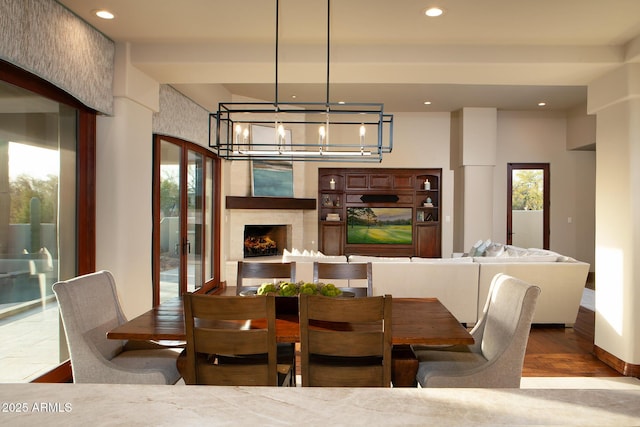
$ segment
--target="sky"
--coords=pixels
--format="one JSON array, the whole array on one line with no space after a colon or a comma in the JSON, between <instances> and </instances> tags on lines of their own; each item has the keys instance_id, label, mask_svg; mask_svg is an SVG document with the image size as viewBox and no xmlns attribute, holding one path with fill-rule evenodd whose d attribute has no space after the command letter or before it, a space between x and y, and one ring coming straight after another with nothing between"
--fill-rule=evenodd
<instances>
[{"instance_id":1,"label":"sky","mask_svg":"<svg viewBox=\"0 0 640 427\"><path fill-rule=\"evenodd\" d=\"M26 174L39 179L46 179L48 175L59 175L59 155L58 151L14 142L9 142L9 174L10 180L15 180L16 177L22 174Z\"/></svg>"}]
</instances>

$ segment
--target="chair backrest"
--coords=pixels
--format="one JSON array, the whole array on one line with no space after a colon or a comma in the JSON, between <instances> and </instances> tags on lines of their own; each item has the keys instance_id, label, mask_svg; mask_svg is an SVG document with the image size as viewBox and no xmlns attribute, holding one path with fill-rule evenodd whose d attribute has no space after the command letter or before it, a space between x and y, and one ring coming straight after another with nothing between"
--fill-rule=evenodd
<instances>
[{"instance_id":1,"label":"chair backrest","mask_svg":"<svg viewBox=\"0 0 640 427\"><path fill-rule=\"evenodd\" d=\"M483 326L479 342L481 347L482 354L489 360L504 356L505 352L510 352L510 357L523 360L529 335L532 320L540 288L537 286L504 274L498 274L493 279L485 308L480 322Z\"/></svg>"},{"instance_id":2,"label":"chair backrest","mask_svg":"<svg viewBox=\"0 0 640 427\"><path fill-rule=\"evenodd\" d=\"M390 295L365 298L335 298L302 294L300 298L301 366L302 386L371 387L389 387L391 382L392 316L392 300Z\"/></svg>"},{"instance_id":3,"label":"chair backrest","mask_svg":"<svg viewBox=\"0 0 640 427\"><path fill-rule=\"evenodd\" d=\"M347 280L347 287L341 286L336 282L336 286L344 290L350 291L355 293L359 296L363 296L364 287L352 286L351 280L357 280L366 281L366 296L373 296L372 281L372 263L324 263L315 261L313 267L313 281L316 283L328 280Z\"/></svg>"},{"instance_id":4,"label":"chair backrest","mask_svg":"<svg viewBox=\"0 0 640 427\"><path fill-rule=\"evenodd\" d=\"M127 321L119 303L114 277L107 271L100 271L64 281L59 281L52 286L57 298L66 336L71 358L74 381L79 382L94 378L94 371L106 361L111 359L122 352L124 341L107 339L106 332Z\"/></svg>"},{"instance_id":5,"label":"chair backrest","mask_svg":"<svg viewBox=\"0 0 640 427\"><path fill-rule=\"evenodd\" d=\"M237 266L237 279L236 294L240 294L243 291L256 289L260 286L255 284L255 280L252 285L246 286L244 279L258 279L269 280L280 279L292 282L296 281L296 266L295 262L276 263L264 262L246 262L238 261Z\"/></svg>"},{"instance_id":6,"label":"chair backrest","mask_svg":"<svg viewBox=\"0 0 640 427\"><path fill-rule=\"evenodd\" d=\"M186 294L183 296L186 333L186 363L184 369L184 379L187 384L278 386L277 362L277 349L275 329L275 297L271 295L263 296L217 296ZM230 360L235 357L235 362L224 363L224 359Z\"/></svg>"}]
</instances>

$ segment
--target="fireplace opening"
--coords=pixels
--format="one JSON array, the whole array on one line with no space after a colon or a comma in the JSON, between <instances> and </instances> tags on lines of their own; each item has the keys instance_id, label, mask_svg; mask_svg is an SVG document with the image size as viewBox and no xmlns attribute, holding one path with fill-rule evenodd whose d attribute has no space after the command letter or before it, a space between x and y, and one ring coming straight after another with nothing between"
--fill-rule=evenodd
<instances>
[{"instance_id":1,"label":"fireplace opening","mask_svg":"<svg viewBox=\"0 0 640 427\"><path fill-rule=\"evenodd\" d=\"M282 255L284 249L287 245L287 225L245 225L244 232L244 257L252 257L273 256Z\"/></svg>"}]
</instances>

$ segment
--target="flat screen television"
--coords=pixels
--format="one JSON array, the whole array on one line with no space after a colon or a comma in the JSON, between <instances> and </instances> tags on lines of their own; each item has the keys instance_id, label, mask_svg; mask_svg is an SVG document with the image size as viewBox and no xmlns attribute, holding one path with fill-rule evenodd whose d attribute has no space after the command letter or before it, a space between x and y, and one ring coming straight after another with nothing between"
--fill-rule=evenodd
<instances>
[{"instance_id":1,"label":"flat screen television","mask_svg":"<svg viewBox=\"0 0 640 427\"><path fill-rule=\"evenodd\" d=\"M377 244L412 245L412 208L408 207L347 207L347 244Z\"/></svg>"}]
</instances>

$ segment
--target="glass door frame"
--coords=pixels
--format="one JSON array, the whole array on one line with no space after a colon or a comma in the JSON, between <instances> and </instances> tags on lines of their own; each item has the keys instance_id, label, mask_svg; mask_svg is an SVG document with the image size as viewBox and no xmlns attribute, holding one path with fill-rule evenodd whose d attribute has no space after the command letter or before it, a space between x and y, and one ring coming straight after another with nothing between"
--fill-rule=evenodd
<instances>
[{"instance_id":1,"label":"glass door frame","mask_svg":"<svg viewBox=\"0 0 640 427\"><path fill-rule=\"evenodd\" d=\"M549 250L550 244L550 163L507 163L507 218L506 243L512 245L513 227L512 203L513 181L513 171L521 169L526 170L543 170L543 249Z\"/></svg>"},{"instance_id":2,"label":"glass door frame","mask_svg":"<svg viewBox=\"0 0 640 427\"><path fill-rule=\"evenodd\" d=\"M200 263L200 276L204 279L195 293L208 293L220 287L220 203L221 161L215 154L203 147L178 138L157 134L153 135L153 240L152 245L153 303L154 307L160 304L160 264L159 259L161 251L160 244L160 202L161 142L166 141L176 145L181 149L180 162L180 234L179 257L180 261L179 296L188 291L187 279L188 243L184 240L187 236L188 223L187 214L187 191L186 187L189 159L188 152L194 152L203 156L202 183L212 182L213 186L210 192L204 190L203 199L210 193L212 199L209 207L207 202L203 202L202 211L203 224L205 217L209 215L212 224L210 237L203 234L207 227L202 227L203 235L198 236L201 240L198 245L191 245L202 248L201 254L212 254L210 273L207 278L207 270L205 261ZM208 179L206 164L210 159L213 165L212 176Z\"/></svg>"}]
</instances>

